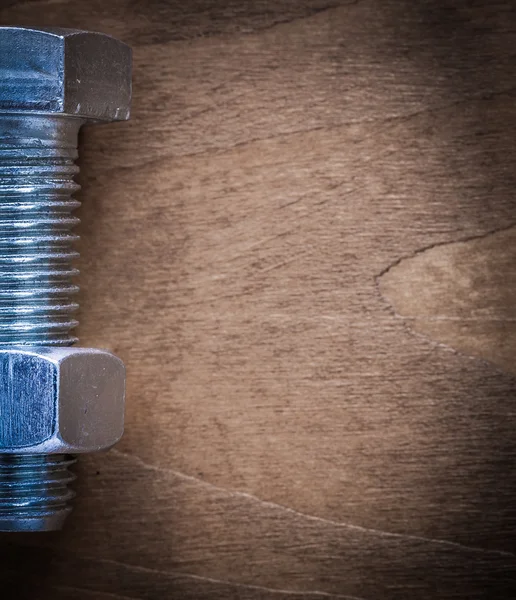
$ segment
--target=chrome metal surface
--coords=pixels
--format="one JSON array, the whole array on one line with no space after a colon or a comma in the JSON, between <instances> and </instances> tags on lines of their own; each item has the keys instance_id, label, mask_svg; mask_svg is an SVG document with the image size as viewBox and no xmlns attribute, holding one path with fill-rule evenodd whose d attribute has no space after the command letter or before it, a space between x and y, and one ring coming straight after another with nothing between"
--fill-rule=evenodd
<instances>
[{"instance_id":1,"label":"chrome metal surface","mask_svg":"<svg viewBox=\"0 0 516 600\"><path fill-rule=\"evenodd\" d=\"M78 454L107 450L122 437L124 420L125 368L121 360L107 351L84 348L20 348L12 347L0 350L0 452L23 454L45 453L62 454Z\"/></svg>"},{"instance_id":2,"label":"chrome metal surface","mask_svg":"<svg viewBox=\"0 0 516 600\"><path fill-rule=\"evenodd\" d=\"M70 510L68 502L74 494L67 487L74 477L69 474L70 455L108 448L121 437L123 426L124 373L121 361L105 351L66 348L77 341L74 336L77 286L73 228L79 221L71 214L79 204L71 195L80 188L75 182L78 132L84 123L128 119L130 108L131 84L131 53L129 47L105 35L73 30L0 27L0 531L46 531L60 528Z\"/></svg>"},{"instance_id":3,"label":"chrome metal surface","mask_svg":"<svg viewBox=\"0 0 516 600\"><path fill-rule=\"evenodd\" d=\"M78 131L83 122L75 118L43 115L0 114L0 345L71 345L77 340L70 331L78 324L74 316L78 308L74 298L79 289L73 281L79 272L71 265L77 254L73 246L77 236L71 231L78 221L71 212L81 204L70 196L79 189L73 178L79 173L76 164Z\"/></svg>"},{"instance_id":4,"label":"chrome metal surface","mask_svg":"<svg viewBox=\"0 0 516 600\"><path fill-rule=\"evenodd\" d=\"M131 93L131 51L129 47L115 39L99 33L57 28L47 29L37 29L17 27L5 27L0 29L0 110L23 111L64 114L102 121L124 120L129 118Z\"/></svg>"},{"instance_id":5,"label":"chrome metal surface","mask_svg":"<svg viewBox=\"0 0 516 600\"><path fill-rule=\"evenodd\" d=\"M0 455L0 531L48 531L60 529L71 510L68 502L76 495L68 486L76 478L68 469L75 461L74 457L63 455L44 455L20 456Z\"/></svg>"}]
</instances>

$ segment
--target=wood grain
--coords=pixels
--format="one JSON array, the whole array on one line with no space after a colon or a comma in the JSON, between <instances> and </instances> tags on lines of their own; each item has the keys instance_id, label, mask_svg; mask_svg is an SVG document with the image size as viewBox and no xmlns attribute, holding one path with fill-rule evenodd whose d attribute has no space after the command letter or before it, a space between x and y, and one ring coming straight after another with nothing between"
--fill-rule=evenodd
<instances>
[{"instance_id":1,"label":"wood grain","mask_svg":"<svg viewBox=\"0 0 516 600\"><path fill-rule=\"evenodd\" d=\"M516 373L516 350L515 307L511 293L516 287L514 266L516 262L516 228L510 224L507 229L495 230L492 234L431 247L399 262L380 277L379 281L382 292L402 319L416 332L462 352L466 355L487 359L507 372Z\"/></svg>"},{"instance_id":2,"label":"wood grain","mask_svg":"<svg viewBox=\"0 0 516 600\"><path fill-rule=\"evenodd\" d=\"M82 142L82 286L81 343L113 349L127 362L129 380L126 436L115 451L80 461L76 512L61 535L2 537L2 585L17 586L16 598L249 599L346 598L364 600L516 598L516 457L514 303L516 148L516 9L509 1L424 0L292 1L97 2L21 0L0 3L0 24L60 25L105 31L134 45L134 116L130 123L85 130Z\"/></svg>"}]
</instances>

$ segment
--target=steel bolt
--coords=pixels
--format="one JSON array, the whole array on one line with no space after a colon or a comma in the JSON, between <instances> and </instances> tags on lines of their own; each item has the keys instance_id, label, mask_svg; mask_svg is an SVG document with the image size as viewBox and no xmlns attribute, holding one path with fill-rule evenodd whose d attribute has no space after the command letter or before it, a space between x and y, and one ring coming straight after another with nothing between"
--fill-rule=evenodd
<instances>
[{"instance_id":1,"label":"steel bolt","mask_svg":"<svg viewBox=\"0 0 516 600\"><path fill-rule=\"evenodd\" d=\"M74 314L79 306L73 299L78 290L73 281L78 272L72 265L78 253L72 248L78 237L71 231L79 221L71 214L80 203L71 196L79 188L75 182L78 134L84 124L129 119L131 88L131 51L126 45L106 35L73 30L0 27L0 531L47 531L60 529L70 510L69 501L74 495L67 485L74 479L68 468L77 454L107 449L120 438L123 427L124 372L122 363L108 352L69 347L77 341L72 332L77 324Z\"/></svg>"}]
</instances>

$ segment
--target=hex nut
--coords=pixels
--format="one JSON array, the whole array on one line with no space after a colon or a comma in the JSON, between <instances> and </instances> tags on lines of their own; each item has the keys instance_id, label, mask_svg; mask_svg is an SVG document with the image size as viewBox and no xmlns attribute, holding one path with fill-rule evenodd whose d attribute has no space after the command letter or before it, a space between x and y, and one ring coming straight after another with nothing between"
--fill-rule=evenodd
<instances>
[{"instance_id":1,"label":"hex nut","mask_svg":"<svg viewBox=\"0 0 516 600\"><path fill-rule=\"evenodd\" d=\"M0 34L0 111L38 112L61 114L102 121L125 120L129 118L131 93L131 49L121 42L104 34L57 28L45 29L36 29L17 27L0 27Z\"/></svg>"},{"instance_id":2,"label":"hex nut","mask_svg":"<svg viewBox=\"0 0 516 600\"><path fill-rule=\"evenodd\" d=\"M62 348L7 348L0 350L0 452L22 454L78 454L108 449L122 437L124 424L125 368L121 360L107 351L93 349L66 347Z\"/></svg>"}]
</instances>

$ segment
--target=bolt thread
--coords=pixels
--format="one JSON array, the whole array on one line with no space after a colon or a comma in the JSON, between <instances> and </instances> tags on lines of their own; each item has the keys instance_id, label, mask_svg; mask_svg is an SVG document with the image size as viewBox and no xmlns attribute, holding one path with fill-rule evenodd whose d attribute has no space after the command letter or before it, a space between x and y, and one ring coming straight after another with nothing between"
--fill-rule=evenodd
<instances>
[{"instance_id":1,"label":"bolt thread","mask_svg":"<svg viewBox=\"0 0 516 600\"><path fill-rule=\"evenodd\" d=\"M71 509L68 503L75 495L67 486L76 478L68 469L76 460L68 455L0 455L0 531L48 531L60 528Z\"/></svg>"},{"instance_id":2,"label":"bolt thread","mask_svg":"<svg viewBox=\"0 0 516 600\"><path fill-rule=\"evenodd\" d=\"M79 170L75 163L77 156L78 131L83 122L79 119L54 115L21 115L6 113L0 115L0 346L70 346L78 340L71 333L78 323L74 316L79 306L73 299L79 288L72 282L78 272L72 265L78 254L73 248L78 237L71 231L80 221L71 214L81 204L70 196L80 188L74 179ZM75 459L65 455L40 455L0 454L0 531L46 531L60 529L71 508L67 505L74 495L67 485L75 479L68 469Z\"/></svg>"},{"instance_id":3,"label":"bolt thread","mask_svg":"<svg viewBox=\"0 0 516 600\"><path fill-rule=\"evenodd\" d=\"M78 272L71 264L78 256L73 246L78 237L71 231L80 221L70 213L81 204L70 197L80 187L73 181L79 170L75 163L77 156L77 134L81 122L75 119L43 116L29 118L0 115L0 345L68 346L78 341L70 332L78 325L74 315L79 306L72 300L79 288L72 282Z\"/></svg>"}]
</instances>

